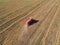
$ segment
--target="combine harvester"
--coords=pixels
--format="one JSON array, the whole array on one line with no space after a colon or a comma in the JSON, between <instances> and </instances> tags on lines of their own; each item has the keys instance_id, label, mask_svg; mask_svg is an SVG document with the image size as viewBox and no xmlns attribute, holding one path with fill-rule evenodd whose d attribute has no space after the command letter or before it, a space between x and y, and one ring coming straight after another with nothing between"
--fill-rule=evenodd
<instances>
[{"instance_id":1,"label":"combine harvester","mask_svg":"<svg viewBox=\"0 0 60 45\"><path fill-rule=\"evenodd\" d=\"M38 20L35 20L31 17L30 16L26 22L26 25L30 26L31 25L38 22Z\"/></svg>"},{"instance_id":2,"label":"combine harvester","mask_svg":"<svg viewBox=\"0 0 60 45\"><path fill-rule=\"evenodd\" d=\"M26 22L26 24L28 24L29 25L32 21L33 20L30 16L29 18Z\"/></svg>"}]
</instances>

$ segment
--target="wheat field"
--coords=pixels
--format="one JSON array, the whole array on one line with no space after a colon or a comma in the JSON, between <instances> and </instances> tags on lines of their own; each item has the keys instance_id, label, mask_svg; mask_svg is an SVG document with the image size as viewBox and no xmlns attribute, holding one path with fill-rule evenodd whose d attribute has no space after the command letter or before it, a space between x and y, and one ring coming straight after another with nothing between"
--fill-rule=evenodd
<instances>
[{"instance_id":1,"label":"wheat field","mask_svg":"<svg viewBox=\"0 0 60 45\"><path fill-rule=\"evenodd\" d=\"M0 0L0 45L60 45L60 0ZM30 26L26 25L26 19L27 21L29 17L31 17L36 20L38 20L38 22L33 24L33 25Z\"/></svg>"}]
</instances>

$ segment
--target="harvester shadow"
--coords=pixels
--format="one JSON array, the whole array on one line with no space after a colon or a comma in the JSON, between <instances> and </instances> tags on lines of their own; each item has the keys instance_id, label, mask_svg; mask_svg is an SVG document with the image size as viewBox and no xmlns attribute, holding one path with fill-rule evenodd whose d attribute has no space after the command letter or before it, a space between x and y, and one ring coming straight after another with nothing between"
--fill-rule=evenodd
<instances>
[{"instance_id":1,"label":"harvester shadow","mask_svg":"<svg viewBox=\"0 0 60 45\"><path fill-rule=\"evenodd\" d=\"M29 24L28 22L28 26L30 26L38 22L40 20L36 20L32 19L32 20Z\"/></svg>"}]
</instances>

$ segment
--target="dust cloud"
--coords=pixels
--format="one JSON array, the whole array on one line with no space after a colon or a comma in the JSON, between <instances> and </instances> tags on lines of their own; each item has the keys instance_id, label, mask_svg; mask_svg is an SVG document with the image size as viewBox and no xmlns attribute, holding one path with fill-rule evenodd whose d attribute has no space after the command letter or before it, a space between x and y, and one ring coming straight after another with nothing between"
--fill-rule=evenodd
<instances>
[{"instance_id":1,"label":"dust cloud","mask_svg":"<svg viewBox=\"0 0 60 45\"><path fill-rule=\"evenodd\" d=\"M29 37L28 25L24 25L22 28L22 31L20 37L19 35L19 39L20 45L25 45Z\"/></svg>"}]
</instances>

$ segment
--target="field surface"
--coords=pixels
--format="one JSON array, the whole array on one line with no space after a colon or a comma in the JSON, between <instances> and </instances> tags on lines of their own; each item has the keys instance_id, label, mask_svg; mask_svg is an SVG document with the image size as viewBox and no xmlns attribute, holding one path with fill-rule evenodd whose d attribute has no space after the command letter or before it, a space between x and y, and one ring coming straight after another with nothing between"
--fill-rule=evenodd
<instances>
[{"instance_id":1,"label":"field surface","mask_svg":"<svg viewBox=\"0 0 60 45\"><path fill-rule=\"evenodd\" d=\"M60 45L60 0L0 0L0 45ZM26 24L26 19L27 21L29 17L31 17L36 20L38 20L38 22L33 24L29 26Z\"/></svg>"}]
</instances>

